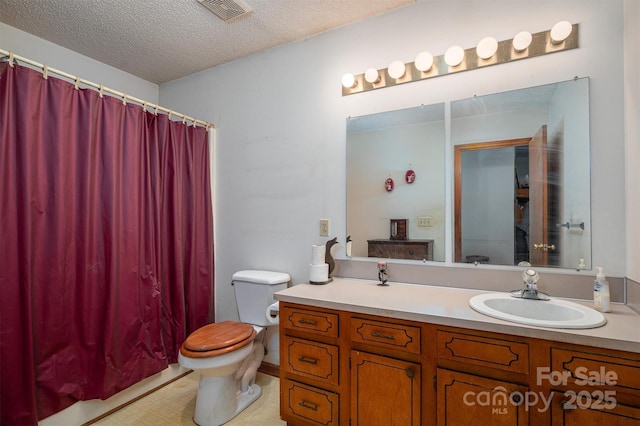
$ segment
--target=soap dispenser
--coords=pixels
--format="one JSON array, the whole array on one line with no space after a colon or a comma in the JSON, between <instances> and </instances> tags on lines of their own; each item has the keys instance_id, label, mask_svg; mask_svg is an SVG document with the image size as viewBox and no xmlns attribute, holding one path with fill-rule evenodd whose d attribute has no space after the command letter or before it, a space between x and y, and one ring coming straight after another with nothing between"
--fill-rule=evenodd
<instances>
[{"instance_id":1,"label":"soap dispenser","mask_svg":"<svg viewBox=\"0 0 640 426\"><path fill-rule=\"evenodd\" d=\"M596 278L594 286L594 308L601 312L610 312L610 294L609 285L604 275L602 267L596 267L597 271Z\"/></svg>"}]
</instances>

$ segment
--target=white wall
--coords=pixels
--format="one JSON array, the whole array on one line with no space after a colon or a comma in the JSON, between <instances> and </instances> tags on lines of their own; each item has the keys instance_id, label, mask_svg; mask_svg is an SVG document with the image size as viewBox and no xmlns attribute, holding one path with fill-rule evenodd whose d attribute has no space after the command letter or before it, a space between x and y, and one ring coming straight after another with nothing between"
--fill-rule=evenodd
<instances>
[{"instance_id":1,"label":"white wall","mask_svg":"<svg viewBox=\"0 0 640 426\"><path fill-rule=\"evenodd\" d=\"M627 258L627 277L640 283L640 223L637 219L640 215L640 119L640 78L640 29L638 25L640 21L640 2L636 0L625 0L625 46L624 50L625 88L625 113L626 177L627 187L626 198L627 238L626 242Z\"/></svg>"},{"instance_id":2,"label":"white wall","mask_svg":"<svg viewBox=\"0 0 640 426\"><path fill-rule=\"evenodd\" d=\"M408 219L407 239L433 239L433 260L445 261L445 251L444 202L445 198L444 139L444 122L440 120L412 125L349 133L347 156L349 164L349 175L346 180L348 201L348 232L352 239L352 257L368 257L368 239L390 239L390 219ZM417 227L418 217L432 217L432 227ZM410 169L416 173L416 179L411 185L405 182L405 172ZM394 181L394 190L387 193L383 184L390 176Z\"/></svg>"},{"instance_id":3,"label":"white wall","mask_svg":"<svg viewBox=\"0 0 640 426\"><path fill-rule=\"evenodd\" d=\"M464 175L461 192L463 209L461 215L462 226L461 235L461 257L463 261L470 255L488 256L492 264L509 265L514 265L514 177L515 149L511 147L485 150L477 150L467 151L462 154L461 165Z\"/></svg>"},{"instance_id":4,"label":"white wall","mask_svg":"<svg viewBox=\"0 0 640 426\"><path fill-rule=\"evenodd\" d=\"M592 263L589 254L592 227L590 205L588 198L582 195L588 191L590 186L590 169L576 166L589 164L589 151L584 149L585 141L589 141L589 129L584 126L583 117L588 114L589 99L587 93L579 88L584 84L587 85L591 83L580 80L575 84L561 87L554 96L549 119L548 138L550 144L556 143L556 137L560 141L564 167L562 171L562 201L561 222L573 224L585 223L584 231L579 228L559 229L559 243L562 248L559 264L579 266L581 259L585 259L587 268L598 266Z\"/></svg>"},{"instance_id":5,"label":"white wall","mask_svg":"<svg viewBox=\"0 0 640 426\"><path fill-rule=\"evenodd\" d=\"M102 84L107 87L152 103L158 103L159 85L147 81L95 60L0 22L0 48L26 58L95 83Z\"/></svg>"},{"instance_id":6,"label":"white wall","mask_svg":"<svg viewBox=\"0 0 640 426\"><path fill-rule=\"evenodd\" d=\"M622 56L622 0L506 1L446 1L426 1L300 42L278 48L161 85L160 101L175 109L217 124L217 142L215 172L219 178L215 196L216 237L217 318L232 318L236 315L230 278L237 269L261 268L290 272L294 282L307 281L310 246L327 240L318 236L318 219L331 219L331 235L345 243L345 121L347 117L440 102L587 76L591 77L591 134L593 162L592 179L593 264L605 266L609 276L625 276L624 140L623 67L618 65ZM453 75L342 97L340 79L345 72L360 73L369 67L384 68L395 58L409 63L423 49L440 55L453 44L471 47L488 34L501 40L510 38L523 29L535 32L549 29L555 22L565 19L580 24L580 48L574 50ZM448 177L447 195L450 203L452 176Z\"/></svg>"}]
</instances>

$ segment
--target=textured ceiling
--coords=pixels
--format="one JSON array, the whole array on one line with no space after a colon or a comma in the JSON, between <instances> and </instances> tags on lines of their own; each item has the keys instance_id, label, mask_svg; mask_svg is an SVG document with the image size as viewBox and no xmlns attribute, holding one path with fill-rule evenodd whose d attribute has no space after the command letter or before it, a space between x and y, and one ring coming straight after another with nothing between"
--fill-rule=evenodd
<instances>
[{"instance_id":1,"label":"textured ceiling","mask_svg":"<svg viewBox=\"0 0 640 426\"><path fill-rule=\"evenodd\" d=\"M225 22L195 0L0 0L0 21L9 25L152 82L159 84L281 45L302 39L410 4L417 0L243 0L252 9L251 13L230 23Z\"/></svg>"}]
</instances>

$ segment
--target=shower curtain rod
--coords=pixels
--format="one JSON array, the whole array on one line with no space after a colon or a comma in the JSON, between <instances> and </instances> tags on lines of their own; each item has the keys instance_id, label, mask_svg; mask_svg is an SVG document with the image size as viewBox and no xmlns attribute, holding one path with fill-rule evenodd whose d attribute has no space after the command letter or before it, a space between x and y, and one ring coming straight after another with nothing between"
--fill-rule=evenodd
<instances>
[{"instance_id":1,"label":"shower curtain rod","mask_svg":"<svg viewBox=\"0 0 640 426\"><path fill-rule=\"evenodd\" d=\"M153 108L155 113L162 111L167 113L170 120L172 115L182 118L183 122L190 121L195 125L200 124L208 129L216 127L211 123L200 120L158 105L126 94L93 82L81 78L45 65L15 54L13 52L0 49L0 56L8 57L10 66L14 66L14 60L21 61L33 66L42 69L43 77L47 79L48 73L54 73L74 81L76 88L81 83L99 90L101 98L104 92L108 92L121 98L124 105L128 101L132 101L142 105L145 111L147 107Z\"/></svg>"}]
</instances>

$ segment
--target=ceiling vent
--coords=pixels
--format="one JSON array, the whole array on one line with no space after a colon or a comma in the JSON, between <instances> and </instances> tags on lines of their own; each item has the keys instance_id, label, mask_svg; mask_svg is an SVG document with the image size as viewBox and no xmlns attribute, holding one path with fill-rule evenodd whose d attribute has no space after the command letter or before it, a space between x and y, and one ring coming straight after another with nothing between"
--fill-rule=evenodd
<instances>
[{"instance_id":1,"label":"ceiling vent","mask_svg":"<svg viewBox=\"0 0 640 426\"><path fill-rule=\"evenodd\" d=\"M244 16L250 13L252 9L247 4L241 0L196 0L223 20L226 22L231 22Z\"/></svg>"}]
</instances>

